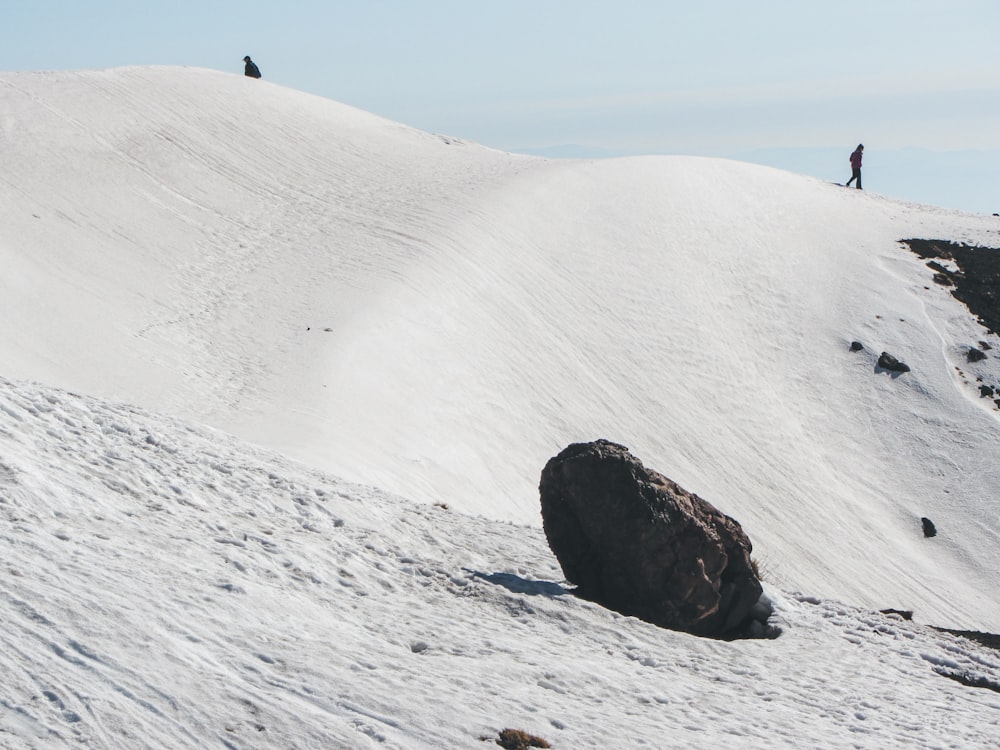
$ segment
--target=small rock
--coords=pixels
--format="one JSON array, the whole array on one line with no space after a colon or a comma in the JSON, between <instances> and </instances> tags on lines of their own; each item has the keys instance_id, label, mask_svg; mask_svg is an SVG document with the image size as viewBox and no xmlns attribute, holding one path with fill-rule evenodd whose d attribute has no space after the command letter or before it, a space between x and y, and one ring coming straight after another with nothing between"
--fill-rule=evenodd
<instances>
[{"instance_id":1,"label":"small rock","mask_svg":"<svg viewBox=\"0 0 1000 750\"><path fill-rule=\"evenodd\" d=\"M910 371L910 367L893 356L886 352L882 352L877 363L878 367L891 371L904 373Z\"/></svg>"},{"instance_id":2,"label":"small rock","mask_svg":"<svg viewBox=\"0 0 1000 750\"><path fill-rule=\"evenodd\" d=\"M921 519L923 530L924 536L928 538L936 536L937 533L936 528L932 521L929 518L923 517Z\"/></svg>"}]
</instances>

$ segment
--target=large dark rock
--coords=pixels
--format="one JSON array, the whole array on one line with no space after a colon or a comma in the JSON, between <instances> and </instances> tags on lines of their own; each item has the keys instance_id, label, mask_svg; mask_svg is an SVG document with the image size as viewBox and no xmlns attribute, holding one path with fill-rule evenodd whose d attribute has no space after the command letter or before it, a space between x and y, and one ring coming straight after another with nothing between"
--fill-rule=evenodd
<instances>
[{"instance_id":1,"label":"large dark rock","mask_svg":"<svg viewBox=\"0 0 1000 750\"><path fill-rule=\"evenodd\" d=\"M646 468L622 446L601 439L592 443L571 445L549 461L541 474L540 495L545 535L568 580L577 586L577 594L615 610L665 627L707 636L729 638L763 634L767 613L758 605L763 591L750 559L751 543L738 522L660 474Z\"/></svg>"}]
</instances>

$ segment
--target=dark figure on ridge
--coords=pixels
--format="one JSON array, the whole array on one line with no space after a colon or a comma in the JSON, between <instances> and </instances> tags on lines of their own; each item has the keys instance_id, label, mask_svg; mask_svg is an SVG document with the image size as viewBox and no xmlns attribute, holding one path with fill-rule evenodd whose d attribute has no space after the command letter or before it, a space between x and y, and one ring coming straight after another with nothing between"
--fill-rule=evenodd
<instances>
[{"instance_id":1,"label":"dark figure on ridge","mask_svg":"<svg viewBox=\"0 0 1000 750\"><path fill-rule=\"evenodd\" d=\"M245 56L243 59L245 63L245 76L260 79L261 75L260 71L257 65L251 60L250 56Z\"/></svg>"},{"instance_id":2,"label":"dark figure on ridge","mask_svg":"<svg viewBox=\"0 0 1000 750\"><path fill-rule=\"evenodd\" d=\"M864 148L863 144L859 144L855 150L850 156L850 162L852 169L852 176L844 186L849 187L852 181L857 180L856 189L862 189L861 178L861 173L862 159Z\"/></svg>"}]
</instances>

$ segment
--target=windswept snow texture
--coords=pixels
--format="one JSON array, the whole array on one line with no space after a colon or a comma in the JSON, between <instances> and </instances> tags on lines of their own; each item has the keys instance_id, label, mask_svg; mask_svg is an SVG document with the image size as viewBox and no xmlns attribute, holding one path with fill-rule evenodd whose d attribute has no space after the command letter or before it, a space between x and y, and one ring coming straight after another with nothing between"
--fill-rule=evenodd
<instances>
[{"instance_id":1,"label":"windswept snow texture","mask_svg":"<svg viewBox=\"0 0 1000 750\"><path fill-rule=\"evenodd\" d=\"M0 599L0 748L480 748L506 726L525 729L559 747L695 748L985 748L1000 734L1000 693L945 678L963 676L1000 686L1000 653L957 636L832 601L770 590L784 634L776 640L721 642L670 632L573 597L539 529L489 521L350 484L215 432L94 399L0 379L3 461L0 465L0 541L4 550Z\"/></svg>"},{"instance_id":2,"label":"windswept snow texture","mask_svg":"<svg viewBox=\"0 0 1000 750\"><path fill-rule=\"evenodd\" d=\"M508 154L392 123L350 107L234 74L171 67L0 74L0 378L0 532L3 536L0 739L10 747L475 747L507 725L534 731L559 747L983 747L997 737L997 694L934 673L997 683L997 653L925 626L1000 632L1000 412L978 385L1000 381L1000 344L899 240L924 237L1000 248L997 220L909 204L764 167L688 156L560 162ZM544 463L569 443L601 437L624 444L644 462L739 520L752 540L786 635L773 642L720 644L662 631L574 599L541 535L537 483ZM902 375L876 367L884 350L912 368ZM886 607L914 611L914 625L870 613ZM939 535L924 539L920 518L931 518ZM988 352L982 362L966 361L972 345Z\"/></svg>"}]
</instances>

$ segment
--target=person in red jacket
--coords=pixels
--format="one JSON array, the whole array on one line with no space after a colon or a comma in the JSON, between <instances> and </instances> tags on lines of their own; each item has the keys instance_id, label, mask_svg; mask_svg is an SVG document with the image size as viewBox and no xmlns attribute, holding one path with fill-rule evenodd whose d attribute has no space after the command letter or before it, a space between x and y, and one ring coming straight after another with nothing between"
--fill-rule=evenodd
<instances>
[{"instance_id":1,"label":"person in red jacket","mask_svg":"<svg viewBox=\"0 0 1000 750\"><path fill-rule=\"evenodd\" d=\"M857 180L856 189L862 189L861 180L861 173L862 159L864 148L863 144L859 144L855 150L850 156L850 162L852 169L852 178L844 185L849 187L852 181Z\"/></svg>"}]
</instances>

